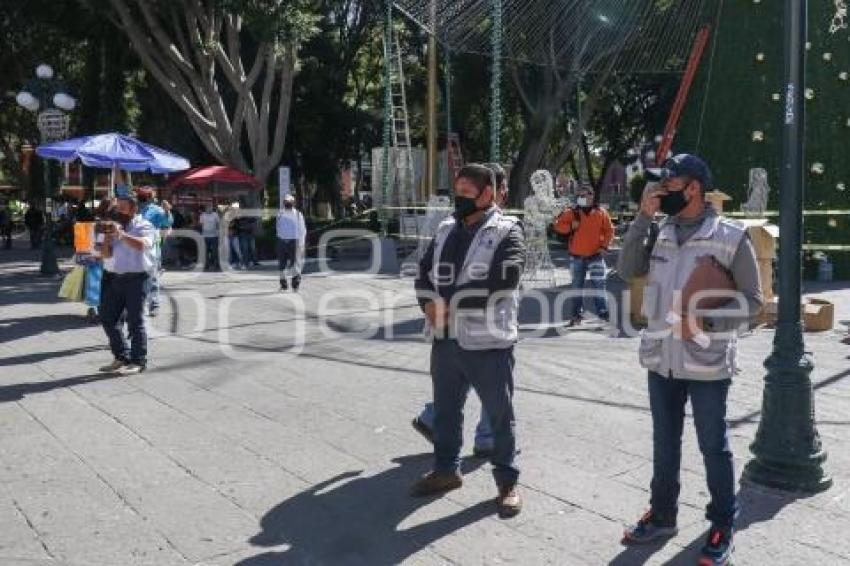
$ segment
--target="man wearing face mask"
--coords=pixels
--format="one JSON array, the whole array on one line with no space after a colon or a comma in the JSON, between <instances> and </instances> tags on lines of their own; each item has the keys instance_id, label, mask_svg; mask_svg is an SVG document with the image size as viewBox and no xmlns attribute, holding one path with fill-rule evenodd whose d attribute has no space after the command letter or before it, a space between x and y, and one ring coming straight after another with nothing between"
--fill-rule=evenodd
<instances>
[{"instance_id":1,"label":"man wearing face mask","mask_svg":"<svg viewBox=\"0 0 850 566\"><path fill-rule=\"evenodd\" d=\"M647 172L661 183L650 184L644 192L640 213L625 236L617 268L625 279L648 274L643 310L649 322L640 344L640 364L649 371L648 386L653 425L654 462L650 508L637 523L625 530L624 543L642 543L676 534L677 502L680 489L681 444L686 402L690 398L699 447L703 455L711 500L706 515L711 525L700 563L711 565L728 564L731 555L734 521L739 508L735 495L735 476L726 420L727 395L736 367L737 342L735 332L759 312L763 301L754 249L742 225L721 217L705 199L705 191L711 187L711 174L707 165L697 156L682 154L669 159L662 169ZM726 306L738 309L737 316L724 316L713 311L693 324L680 322L678 300L706 259L716 264L738 293ZM668 215L661 225L656 243L650 248L645 245L648 229L658 211ZM703 331L712 333L709 343L700 344L697 338L704 335Z\"/></svg>"},{"instance_id":2,"label":"man wearing face mask","mask_svg":"<svg viewBox=\"0 0 850 566\"><path fill-rule=\"evenodd\" d=\"M114 217L116 221L103 221L105 256L101 295L100 316L114 359L112 363L99 369L104 372L139 373L145 370L147 361L147 339L143 313L148 280L152 271L156 268L153 250L157 233L153 225L139 214L137 200L131 196L118 198ZM123 325L126 320L130 343L129 348L123 332Z\"/></svg>"},{"instance_id":3,"label":"man wearing face mask","mask_svg":"<svg viewBox=\"0 0 850 566\"><path fill-rule=\"evenodd\" d=\"M493 436L486 411L482 405L480 417L475 432L473 451L474 457L489 459L493 449ZM434 414L434 403L427 403L419 415L413 419L412 426L418 432L427 440L433 444ZM496 192L495 204L501 208L505 206L507 199L508 192L507 177L504 169L499 163L487 163L486 167L492 171L498 188Z\"/></svg>"},{"instance_id":4,"label":"man wearing face mask","mask_svg":"<svg viewBox=\"0 0 850 566\"><path fill-rule=\"evenodd\" d=\"M583 319L583 292L588 276L596 292L594 299L597 316L604 321L609 320L609 311L604 294L606 289L605 280L607 267L603 255L610 245L614 236L613 226L608 212L597 204L593 188L584 184L577 193L577 206L567 210L558 217L554 223L553 228L556 233L570 237L569 246L571 261L572 288L575 293L571 302L571 311L570 326L577 326Z\"/></svg>"},{"instance_id":5,"label":"man wearing face mask","mask_svg":"<svg viewBox=\"0 0 850 566\"><path fill-rule=\"evenodd\" d=\"M411 491L414 496L427 496L459 488L462 484L459 455L462 444L463 407L470 387L475 389L489 418L493 436L493 448L490 459L498 490L497 507L501 517L512 517L520 512L522 504L517 487L519 471L515 463L516 445L513 403L513 348L518 336L518 288L525 259L523 232L516 218L505 216L495 204L496 181L493 171L483 165L473 164L462 167L455 181L455 215L441 224L420 265L420 274L415 283L418 299L433 337L431 365L435 409L434 430L434 469L413 486Z\"/></svg>"}]
</instances>

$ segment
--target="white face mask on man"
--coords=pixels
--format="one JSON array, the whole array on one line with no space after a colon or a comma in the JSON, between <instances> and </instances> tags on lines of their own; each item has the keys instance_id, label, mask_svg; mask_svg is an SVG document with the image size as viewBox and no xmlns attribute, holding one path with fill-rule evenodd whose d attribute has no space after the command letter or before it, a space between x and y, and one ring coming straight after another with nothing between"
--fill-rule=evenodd
<instances>
[{"instance_id":1,"label":"white face mask on man","mask_svg":"<svg viewBox=\"0 0 850 566\"><path fill-rule=\"evenodd\" d=\"M585 197L579 197L577 200L577 205L581 207L585 207L588 206L588 199Z\"/></svg>"}]
</instances>

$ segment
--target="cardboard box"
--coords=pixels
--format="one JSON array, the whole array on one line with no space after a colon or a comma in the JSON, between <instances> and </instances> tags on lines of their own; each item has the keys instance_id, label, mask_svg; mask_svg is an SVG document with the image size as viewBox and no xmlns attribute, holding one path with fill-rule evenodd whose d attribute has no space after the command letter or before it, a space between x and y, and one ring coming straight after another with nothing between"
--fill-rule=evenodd
<instances>
[{"instance_id":1,"label":"cardboard box","mask_svg":"<svg viewBox=\"0 0 850 566\"><path fill-rule=\"evenodd\" d=\"M771 223L766 219L748 219L743 221L755 250L765 300L770 302L775 296L773 287L774 273L773 263L777 255L777 242L779 235L779 227Z\"/></svg>"},{"instance_id":2,"label":"cardboard box","mask_svg":"<svg viewBox=\"0 0 850 566\"><path fill-rule=\"evenodd\" d=\"M832 330L834 326L834 304L828 301L820 299L811 298L805 299L801 307L801 317L805 332L820 332ZM756 319L756 324L763 324L769 327L775 327L778 315L778 298L775 297L766 303L762 311Z\"/></svg>"},{"instance_id":3,"label":"cardboard box","mask_svg":"<svg viewBox=\"0 0 850 566\"><path fill-rule=\"evenodd\" d=\"M712 204L714 208L718 213L722 213L724 208L724 203L733 199L727 194L720 191L714 190L706 193L705 197L706 201Z\"/></svg>"},{"instance_id":4,"label":"cardboard box","mask_svg":"<svg viewBox=\"0 0 850 566\"><path fill-rule=\"evenodd\" d=\"M630 299L630 317L632 325L636 328L645 327L648 323L648 321L642 312L642 306L645 288L647 283L647 276L635 278L629 281Z\"/></svg>"},{"instance_id":5,"label":"cardboard box","mask_svg":"<svg viewBox=\"0 0 850 566\"><path fill-rule=\"evenodd\" d=\"M809 298L803 306L803 322L805 331L812 332L820 332L832 330L834 326L835 311L834 304L829 301L821 299Z\"/></svg>"}]
</instances>

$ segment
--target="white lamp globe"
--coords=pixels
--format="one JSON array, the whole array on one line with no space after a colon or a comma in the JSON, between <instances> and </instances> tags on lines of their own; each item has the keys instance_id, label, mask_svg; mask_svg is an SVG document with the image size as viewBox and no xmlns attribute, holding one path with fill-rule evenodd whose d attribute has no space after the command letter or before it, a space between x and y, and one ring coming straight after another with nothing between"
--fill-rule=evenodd
<instances>
[{"instance_id":1,"label":"white lamp globe","mask_svg":"<svg viewBox=\"0 0 850 566\"><path fill-rule=\"evenodd\" d=\"M16 102L21 106L27 109L35 100L34 96L30 93L26 91L22 91L17 94L16 98Z\"/></svg>"},{"instance_id":2,"label":"white lamp globe","mask_svg":"<svg viewBox=\"0 0 850 566\"><path fill-rule=\"evenodd\" d=\"M72 110L75 106L76 102L74 98L64 93L58 93L53 97L53 102L56 107L63 110L68 111Z\"/></svg>"},{"instance_id":3,"label":"white lamp globe","mask_svg":"<svg viewBox=\"0 0 850 566\"><path fill-rule=\"evenodd\" d=\"M46 64L40 64L36 69L36 74L38 78L45 79L51 79L53 76L53 68Z\"/></svg>"}]
</instances>

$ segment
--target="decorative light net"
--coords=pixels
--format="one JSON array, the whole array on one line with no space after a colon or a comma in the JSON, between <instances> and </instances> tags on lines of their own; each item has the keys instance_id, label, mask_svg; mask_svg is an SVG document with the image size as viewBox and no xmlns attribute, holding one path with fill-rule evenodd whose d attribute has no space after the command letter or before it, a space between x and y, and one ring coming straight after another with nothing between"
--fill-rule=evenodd
<instances>
[{"instance_id":1,"label":"decorative light net","mask_svg":"<svg viewBox=\"0 0 850 566\"><path fill-rule=\"evenodd\" d=\"M621 72L645 72L680 71L685 67L696 32L705 21L702 17L705 0L501 0L502 57L520 62L550 65L576 65L581 72L592 72L608 66L612 57L617 58L613 70ZM493 54L493 23L498 24L500 18L494 18L494 0L437 0L437 36L442 44L455 52ZM432 28L429 12L430 0L395 0L395 7L429 32Z\"/></svg>"}]
</instances>

